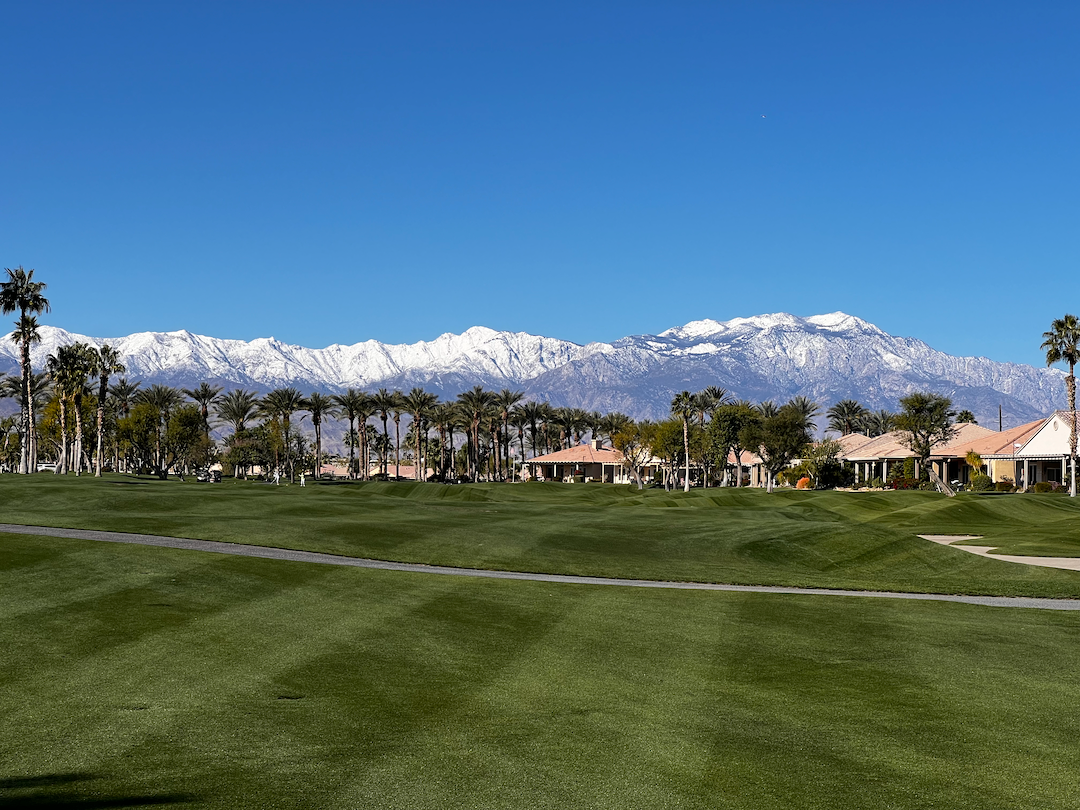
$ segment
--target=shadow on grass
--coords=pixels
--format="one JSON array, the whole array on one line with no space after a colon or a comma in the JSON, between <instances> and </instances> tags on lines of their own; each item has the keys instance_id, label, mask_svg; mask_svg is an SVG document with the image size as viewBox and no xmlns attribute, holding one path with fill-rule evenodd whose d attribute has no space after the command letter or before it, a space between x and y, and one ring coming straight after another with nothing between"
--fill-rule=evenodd
<instances>
[{"instance_id":1,"label":"shadow on grass","mask_svg":"<svg viewBox=\"0 0 1080 810\"><path fill-rule=\"evenodd\" d=\"M91 810L95 808L116 808L165 805L197 802L197 797L189 794L167 793L144 794L111 792L92 789L89 783L101 777L93 774L81 773L65 773L28 777L0 779L0 808L13 810L17 808L53 808L57 810Z\"/></svg>"}]
</instances>

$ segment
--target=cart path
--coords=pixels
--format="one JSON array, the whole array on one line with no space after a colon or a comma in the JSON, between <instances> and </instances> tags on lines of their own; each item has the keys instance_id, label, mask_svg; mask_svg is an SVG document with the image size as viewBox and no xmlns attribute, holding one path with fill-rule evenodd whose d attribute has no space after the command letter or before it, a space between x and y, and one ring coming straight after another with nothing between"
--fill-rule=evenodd
<instances>
[{"instance_id":1,"label":"cart path","mask_svg":"<svg viewBox=\"0 0 1080 810\"><path fill-rule=\"evenodd\" d=\"M983 536L961 535L917 535L921 538L943 545L947 545L971 553L991 559L1015 563L1069 570L1080 571L1080 558L1070 557L1047 557L1012 555L993 553L994 546L985 546L967 545L969 541L982 539ZM952 545L960 542L964 545Z\"/></svg>"},{"instance_id":2,"label":"cart path","mask_svg":"<svg viewBox=\"0 0 1080 810\"><path fill-rule=\"evenodd\" d=\"M567 584L667 589L874 598L952 602L995 607L1011 607L1075 611L1080 610L1080 599L1060 599L853 590L646 580L467 568L385 561L290 549L184 538L104 531L28 526L0 523L0 532L141 545L279 560L435 575L443 575Z\"/></svg>"}]
</instances>

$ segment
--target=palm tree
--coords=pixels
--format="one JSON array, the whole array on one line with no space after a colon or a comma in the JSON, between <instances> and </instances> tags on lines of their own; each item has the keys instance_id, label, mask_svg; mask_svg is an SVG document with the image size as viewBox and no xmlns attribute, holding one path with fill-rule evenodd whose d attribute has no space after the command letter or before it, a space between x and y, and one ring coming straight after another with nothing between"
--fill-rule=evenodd
<instances>
[{"instance_id":1,"label":"palm tree","mask_svg":"<svg viewBox=\"0 0 1080 810\"><path fill-rule=\"evenodd\" d=\"M103 441L105 408L109 377L114 374L124 373L127 369L120 361L120 356L118 351L106 343L94 353L94 373L98 376L99 382L97 410L97 431L95 461L95 477L101 477L103 462Z\"/></svg>"},{"instance_id":2,"label":"palm tree","mask_svg":"<svg viewBox=\"0 0 1080 810\"><path fill-rule=\"evenodd\" d=\"M216 401L223 388L219 386L212 386L203 380L196 389L182 389L182 393L199 405L206 437L209 438L210 427L209 422L209 412L211 407Z\"/></svg>"},{"instance_id":3,"label":"palm tree","mask_svg":"<svg viewBox=\"0 0 1080 810\"><path fill-rule=\"evenodd\" d=\"M76 371L75 367L77 359L76 354L71 351L72 346L60 346L55 355L49 355L46 361L46 367L58 405L60 429L60 446L54 474L63 475L67 473L68 461L69 434L68 427L68 406L75 384Z\"/></svg>"},{"instance_id":4,"label":"palm tree","mask_svg":"<svg viewBox=\"0 0 1080 810\"><path fill-rule=\"evenodd\" d=\"M597 438L606 437L609 443L613 443L614 436L626 427L630 425L632 421L630 417L620 412L611 412L602 417L595 429L595 434Z\"/></svg>"},{"instance_id":5,"label":"palm tree","mask_svg":"<svg viewBox=\"0 0 1080 810\"><path fill-rule=\"evenodd\" d=\"M523 463L526 457L525 452L525 439L524 441L525 428L530 425L530 419L528 414L524 407L520 405L513 408L510 414L509 423L517 430L521 460ZM527 405L532 403L525 403Z\"/></svg>"},{"instance_id":6,"label":"palm tree","mask_svg":"<svg viewBox=\"0 0 1080 810\"><path fill-rule=\"evenodd\" d=\"M310 413L315 431L315 462L313 474L317 482L321 465L321 426L324 416L332 415L334 401L332 397L315 392L304 401L304 409Z\"/></svg>"},{"instance_id":7,"label":"palm tree","mask_svg":"<svg viewBox=\"0 0 1080 810\"><path fill-rule=\"evenodd\" d=\"M34 410L37 401L29 390L33 376L29 358L29 346L42 342L36 317L24 314L15 324L16 328L11 336L11 340L22 347L23 355L23 362L21 366L20 391L22 434L24 438L20 450L20 473L24 474L31 471L36 471L37 463L37 445L36 422Z\"/></svg>"},{"instance_id":8,"label":"palm tree","mask_svg":"<svg viewBox=\"0 0 1080 810\"><path fill-rule=\"evenodd\" d=\"M518 391L513 391L504 388L496 396L495 403L500 416L502 431L502 447L503 455L506 461L506 467L510 467L510 447L509 426L511 413L515 406L522 401L525 393Z\"/></svg>"},{"instance_id":9,"label":"palm tree","mask_svg":"<svg viewBox=\"0 0 1080 810\"><path fill-rule=\"evenodd\" d=\"M155 411L157 416L155 458L154 463L156 474L160 477L167 477L167 470L164 466L163 445L164 432L168 424L171 413L182 401L182 395L177 389L159 384L154 384L149 388L138 391L134 397L134 402L151 406Z\"/></svg>"},{"instance_id":10,"label":"palm tree","mask_svg":"<svg viewBox=\"0 0 1080 810\"><path fill-rule=\"evenodd\" d=\"M869 437L881 436L894 430L895 428L896 415L888 410L882 409L875 412L868 412L864 418L863 423Z\"/></svg>"},{"instance_id":11,"label":"palm tree","mask_svg":"<svg viewBox=\"0 0 1080 810\"><path fill-rule=\"evenodd\" d=\"M34 269L26 271L20 266L14 269L5 268L9 280L0 283L0 313L7 314L18 311L20 315L12 338L21 347L21 376L23 388L23 435L27 437L20 458L20 474L26 474L36 468L36 442L33 411L33 398L30 393L31 367L29 348L32 342L39 342L36 318L31 316L50 312L50 303L43 293L47 284L33 281Z\"/></svg>"},{"instance_id":12,"label":"palm tree","mask_svg":"<svg viewBox=\"0 0 1080 810\"><path fill-rule=\"evenodd\" d=\"M1056 319L1051 323L1051 329L1043 334L1044 340L1040 347L1046 352L1046 361L1048 366L1062 361L1069 366L1069 372L1066 378L1066 387L1070 420L1070 496L1075 497L1077 493L1076 474L1077 439L1076 390L1075 367L1080 360L1080 322L1075 315L1067 314L1062 318Z\"/></svg>"},{"instance_id":13,"label":"palm tree","mask_svg":"<svg viewBox=\"0 0 1080 810\"><path fill-rule=\"evenodd\" d=\"M233 448L237 447L237 441L244 435L248 423L254 419L258 411L258 398L256 393L237 389L223 394L214 404L215 416L233 429ZM234 465L234 478L240 478L242 469L245 478L247 474L247 465L242 461Z\"/></svg>"},{"instance_id":14,"label":"palm tree","mask_svg":"<svg viewBox=\"0 0 1080 810\"><path fill-rule=\"evenodd\" d=\"M353 435L355 431L355 424L364 407L365 400L370 399L366 393L353 388L348 388L343 394L335 395L332 399L338 407L339 414L347 420L349 435ZM354 474L354 460L356 447L354 443L349 442L349 459L348 472L350 480Z\"/></svg>"},{"instance_id":15,"label":"palm tree","mask_svg":"<svg viewBox=\"0 0 1080 810\"><path fill-rule=\"evenodd\" d=\"M419 387L414 387L402 400L404 409L412 418L415 443L414 480L424 480L426 476L426 465L423 459L423 446L427 436L426 421L431 418L433 410L438 402L438 396Z\"/></svg>"},{"instance_id":16,"label":"palm tree","mask_svg":"<svg viewBox=\"0 0 1080 810\"><path fill-rule=\"evenodd\" d=\"M114 385L109 387L109 393L113 399L121 416L126 416L130 413L130 409L135 400L135 397L141 385L140 381L132 383L122 376Z\"/></svg>"},{"instance_id":17,"label":"palm tree","mask_svg":"<svg viewBox=\"0 0 1080 810\"><path fill-rule=\"evenodd\" d=\"M528 423L530 434L530 443L534 457L540 455L539 448L539 443L538 426L543 421L546 403L534 402L525 402L521 407L522 414Z\"/></svg>"},{"instance_id":18,"label":"palm tree","mask_svg":"<svg viewBox=\"0 0 1080 810\"><path fill-rule=\"evenodd\" d=\"M281 447L284 451L286 460L291 461L289 442L290 420L293 413L303 409L304 398L296 388L289 387L275 389L264 396L259 405L260 413L272 419L280 420L281 427L280 432ZM275 448L275 463L280 470L281 461L277 456L277 448ZM295 477L294 465L290 463L290 480Z\"/></svg>"},{"instance_id":19,"label":"palm tree","mask_svg":"<svg viewBox=\"0 0 1080 810\"><path fill-rule=\"evenodd\" d=\"M799 395L794 397L786 403L786 407L792 409L802 417L804 425L811 432L816 430L816 423L815 419L820 410L820 406L815 402L807 397Z\"/></svg>"},{"instance_id":20,"label":"palm tree","mask_svg":"<svg viewBox=\"0 0 1080 810\"><path fill-rule=\"evenodd\" d=\"M853 399L846 399L838 402L826 411L828 419L828 429L836 431L842 436L851 434L865 428L865 422L868 415L867 409Z\"/></svg>"},{"instance_id":21,"label":"palm tree","mask_svg":"<svg viewBox=\"0 0 1080 810\"><path fill-rule=\"evenodd\" d=\"M478 480L479 474L480 448L479 450L480 425L495 400L495 394L485 390L479 384L473 388L458 395L457 400L460 404L462 410L468 421L470 442L470 451L469 456L471 477L474 482Z\"/></svg>"},{"instance_id":22,"label":"palm tree","mask_svg":"<svg viewBox=\"0 0 1080 810\"><path fill-rule=\"evenodd\" d=\"M395 478L400 478L400 422L402 414L405 413L405 407L403 395L400 391L396 390L393 393L393 403L391 408L392 416L395 426L395 440L394 444L395 464Z\"/></svg>"},{"instance_id":23,"label":"palm tree","mask_svg":"<svg viewBox=\"0 0 1080 810\"><path fill-rule=\"evenodd\" d=\"M82 403L86 390L88 378L95 369L98 354L92 347L83 343L77 343L66 346L59 347L56 355L49 355L48 366L59 401L61 411L62 455L66 473L66 401L70 398L73 408L76 425L72 468L77 476L81 474L83 454L83 434Z\"/></svg>"},{"instance_id":24,"label":"palm tree","mask_svg":"<svg viewBox=\"0 0 1080 810\"><path fill-rule=\"evenodd\" d=\"M696 415L697 409L693 394L688 391L683 391L675 396L671 403L671 414L681 419L683 428L685 467L684 492L688 492L690 487L689 421Z\"/></svg>"},{"instance_id":25,"label":"palm tree","mask_svg":"<svg viewBox=\"0 0 1080 810\"><path fill-rule=\"evenodd\" d=\"M384 388L380 388L372 397L372 403L375 411L381 420L383 425L383 435L388 439L388 417L392 410L396 407L397 401L396 396L398 392L391 392ZM388 473L388 469L386 469L387 461L383 460L380 465L380 470L384 475Z\"/></svg>"},{"instance_id":26,"label":"palm tree","mask_svg":"<svg viewBox=\"0 0 1080 810\"><path fill-rule=\"evenodd\" d=\"M764 401L753 407L763 418L769 418L777 415L779 411L779 407L774 401Z\"/></svg>"}]
</instances>

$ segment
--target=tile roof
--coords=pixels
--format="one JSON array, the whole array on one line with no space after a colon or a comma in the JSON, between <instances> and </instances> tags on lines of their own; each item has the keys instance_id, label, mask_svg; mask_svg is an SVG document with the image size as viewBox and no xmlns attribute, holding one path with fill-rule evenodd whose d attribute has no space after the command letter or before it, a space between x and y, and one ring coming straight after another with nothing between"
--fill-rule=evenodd
<instances>
[{"instance_id":1,"label":"tile roof","mask_svg":"<svg viewBox=\"0 0 1080 810\"><path fill-rule=\"evenodd\" d=\"M525 463L557 463L561 464L580 463L623 464L623 454L618 451L610 448L595 449L591 444L583 444L567 449L560 450L550 454L529 459Z\"/></svg>"},{"instance_id":2,"label":"tile roof","mask_svg":"<svg viewBox=\"0 0 1080 810\"><path fill-rule=\"evenodd\" d=\"M1002 431L992 431L987 435L975 437L965 441L963 437L959 437L943 447L935 449L934 456L965 456L969 451L973 451L984 457L1008 455L1013 455L1016 449L1015 444L1025 445L1048 420L1044 418Z\"/></svg>"}]
</instances>

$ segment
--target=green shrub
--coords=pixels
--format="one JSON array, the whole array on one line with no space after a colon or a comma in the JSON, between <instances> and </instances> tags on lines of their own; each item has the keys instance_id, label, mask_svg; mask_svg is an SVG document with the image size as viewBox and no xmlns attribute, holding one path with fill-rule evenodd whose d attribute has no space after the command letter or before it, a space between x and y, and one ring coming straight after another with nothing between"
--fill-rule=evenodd
<instances>
[{"instance_id":1,"label":"green shrub","mask_svg":"<svg viewBox=\"0 0 1080 810\"><path fill-rule=\"evenodd\" d=\"M1036 482L1033 488L1035 493L1045 493L1052 492L1054 488L1054 484L1048 481Z\"/></svg>"},{"instance_id":2,"label":"green shrub","mask_svg":"<svg viewBox=\"0 0 1080 810\"><path fill-rule=\"evenodd\" d=\"M919 482L915 479L911 477L896 477L891 482L893 489L901 490L916 489L919 487Z\"/></svg>"},{"instance_id":3,"label":"green shrub","mask_svg":"<svg viewBox=\"0 0 1080 810\"><path fill-rule=\"evenodd\" d=\"M871 488L879 489L884 487L885 485L883 481L880 477L875 477L877 478L872 479L870 483Z\"/></svg>"},{"instance_id":4,"label":"green shrub","mask_svg":"<svg viewBox=\"0 0 1080 810\"><path fill-rule=\"evenodd\" d=\"M935 484L927 480L924 480L919 483L918 489L925 491L936 491L937 488Z\"/></svg>"},{"instance_id":5,"label":"green shrub","mask_svg":"<svg viewBox=\"0 0 1080 810\"><path fill-rule=\"evenodd\" d=\"M994 484L990 476L978 472L972 475L970 482L970 490L977 492L985 492L994 489Z\"/></svg>"},{"instance_id":6,"label":"green shrub","mask_svg":"<svg viewBox=\"0 0 1080 810\"><path fill-rule=\"evenodd\" d=\"M1002 481L995 484L995 490L998 492L1014 492L1015 488L1011 482L1007 481Z\"/></svg>"}]
</instances>

